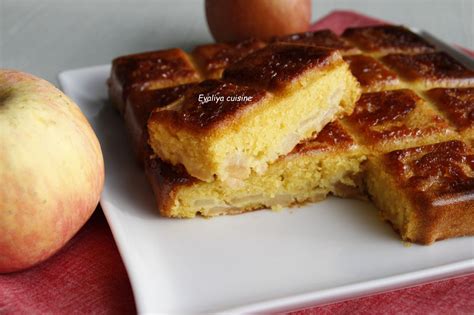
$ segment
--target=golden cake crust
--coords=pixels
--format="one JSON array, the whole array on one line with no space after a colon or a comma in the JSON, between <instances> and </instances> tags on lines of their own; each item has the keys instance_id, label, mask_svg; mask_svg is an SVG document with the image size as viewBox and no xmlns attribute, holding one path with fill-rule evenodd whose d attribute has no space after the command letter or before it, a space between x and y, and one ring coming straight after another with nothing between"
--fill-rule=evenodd
<instances>
[{"instance_id":1,"label":"golden cake crust","mask_svg":"<svg viewBox=\"0 0 474 315\"><path fill-rule=\"evenodd\" d=\"M164 123L171 128L178 130L185 129L195 133L201 133L206 132L214 128L218 125L224 124L236 119L240 112L254 106L268 96L267 92L263 90L235 84L218 80L206 80L187 90L183 98L169 108L157 111L152 114L149 121L152 123ZM207 102L203 100L207 98L211 100Z\"/></svg>"},{"instance_id":2,"label":"golden cake crust","mask_svg":"<svg viewBox=\"0 0 474 315\"><path fill-rule=\"evenodd\" d=\"M368 52L380 53L384 54L389 53L418 53L434 51L434 46L429 43L419 36L403 26L387 25L382 25L380 26L375 26L351 28L346 29L343 33L342 37L349 40L361 49Z\"/></svg>"},{"instance_id":3,"label":"golden cake crust","mask_svg":"<svg viewBox=\"0 0 474 315\"><path fill-rule=\"evenodd\" d=\"M390 173L401 191L407 195L412 204L412 208L414 212L411 216L414 226L410 228L407 237L412 241L428 244L440 239L474 234L474 151L466 144L460 141L449 141L432 145L401 150L391 152L383 156L383 161L386 171Z\"/></svg>"},{"instance_id":4,"label":"golden cake crust","mask_svg":"<svg viewBox=\"0 0 474 315\"><path fill-rule=\"evenodd\" d=\"M305 154L319 152L324 152L340 150L348 150L352 147L356 146L356 143L353 138L348 132L342 125L339 121L335 121L326 125L317 135L310 139L304 141L298 144L289 154Z\"/></svg>"},{"instance_id":5,"label":"golden cake crust","mask_svg":"<svg viewBox=\"0 0 474 315\"><path fill-rule=\"evenodd\" d=\"M404 79L411 82L418 82L425 87L458 87L474 85L474 71L467 68L462 64L444 52L438 52L434 53L428 53L415 55L395 54L388 55L383 57L382 61L395 70Z\"/></svg>"},{"instance_id":6,"label":"golden cake crust","mask_svg":"<svg viewBox=\"0 0 474 315\"><path fill-rule=\"evenodd\" d=\"M278 92L285 88L288 84L295 80L309 70L324 69L334 65L335 61L342 59L337 50L318 47L278 44L280 45L273 44L248 55L239 62L231 65L224 71L223 79L229 82L234 82L238 84L246 85L274 92Z\"/></svg>"},{"instance_id":7,"label":"golden cake crust","mask_svg":"<svg viewBox=\"0 0 474 315\"><path fill-rule=\"evenodd\" d=\"M113 60L112 65L111 76L109 80L109 95L122 114L125 108L125 101L128 95L131 90L144 90L164 88L177 85L200 81L201 77L195 68L188 56L183 50L175 48L166 50L148 52L123 56Z\"/></svg>"},{"instance_id":8,"label":"golden cake crust","mask_svg":"<svg viewBox=\"0 0 474 315\"><path fill-rule=\"evenodd\" d=\"M345 56L344 59L349 65L352 73L360 83L364 92L372 92L394 88L400 85L400 82L396 73L389 69L377 60L369 56L363 55L354 55L350 56Z\"/></svg>"},{"instance_id":9,"label":"golden cake crust","mask_svg":"<svg viewBox=\"0 0 474 315\"><path fill-rule=\"evenodd\" d=\"M333 49L337 49L344 55L351 54L355 54L360 52L357 48L344 39L336 35L335 33L328 29L323 30L306 32L282 36L276 37L272 39L272 43L284 43L297 44L320 47L325 47Z\"/></svg>"},{"instance_id":10,"label":"golden cake crust","mask_svg":"<svg viewBox=\"0 0 474 315\"><path fill-rule=\"evenodd\" d=\"M474 87L469 88L460 88L446 89L440 88L432 89L426 92L427 95L440 110L445 113L449 120L461 131L469 129L474 129Z\"/></svg>"},{"instance_id":11,"label":"golden cake crust","mask_svg":"<svg viewBox=\"0 0 474 315\"><path fill-rule=\"evenodd\" d=\"M386 152L403 147L407 147L413 145L424 144L424 141L435 142L445 140L445 137L455 133L449 129L449 125L444 119L429 108L427 106L424 100L411 90L407 89L401 89L363 94L357 103L352 115L348 117L345 121L354 130L356 135L358 135L361 142L378 151ZM435 136L435 138L429 138Z\"/></svg>"},{"instance_id":12,"label":"golden cake crust","mask_svg":"<svg viewBox=\"0 0 474 315\"><path fill-rule=\"evenodd\" d=\"M251 53L266 46L266 43L262 41L254 39L249 39L244 41L236 43L221 43L200 45L195 48L192 53L193 58L207 78L211 78L216 79L220 78L224 69L231 64L241 59Z\"/></svg>"},{"instance_id":13,"label":"golden cake crust","mask_svg":"<svg viewBox=\"0 0 474 315\"><path fill-rule=\"evenodd\" d=\"M113 61L113 65L118 80L131 87L136 88L136 85L146 84L142 89L146 89L146 85L155 84L162 88L185 83L193 82L199 79L199 75L184 51L180 49L165 50L131 55L120 57Z\"/></svg>"}]
</instances>

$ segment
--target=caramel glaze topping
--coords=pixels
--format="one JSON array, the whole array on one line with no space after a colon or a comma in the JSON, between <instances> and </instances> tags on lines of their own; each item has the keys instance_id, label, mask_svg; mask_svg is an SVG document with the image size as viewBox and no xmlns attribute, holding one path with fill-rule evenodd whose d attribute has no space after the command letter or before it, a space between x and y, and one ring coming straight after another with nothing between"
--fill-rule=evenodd
<instances>
[{"instance_id":1,"label":"caramel glaze topping","mask_svg":"<svg viewBox=\"0 0 474 315\"><path fill-rule=\"evenodd\" d=\"M185 128L189 128L195 131L205 130L223 122L223 121L236 115L238 111L258 103L260 101L268 95L266 91L238 85L218 80L207 80L198 84L194 87L188 90L183 98L176 107L153 112L151 119L168 120L171 126L181 126Z\"/></svg>"},{"instance_id":2,"label":"caramel glaze topping","mask_svg":"<svg viewBox=\"0 0 474 315\"><path fill-rule=\"evenodd\" d=\"M344 59L349 65L352 73L360 83L362 87L367 88L378 87L382 87L386 85L392 85L398 83L398 79L396 73L390 70L381 63L375 59L369 56L361 55L345 56Z\"/></svg>"},{"instance_id":3,"label":"caramel glaze topping","mask_svg":"<svg viewBox=\"0 0 474 315\"><path fill-rule=\"evenodd\" d=\"M132 90L129 95L127 102L128 106L132 106L137 119L140 124L145 125L151 113L154 109L166 106L177 100L184 95L185 91L197 84L185 84L183 85L162 89L141 91L141 89Z\"/></svg>"},{"instance_id":4,"label":"caramel glaze topping","mask_svg":"<svg viewBox=\"0 0 474 315\"><path fill-rule=\"evenodd\" d=\"M474 72L470 70L453 58L444 52L439 52L435 53L430 53L414 55L394 54L383 57L382 60L391 67L398 71L401 76L410 81L414 81L418 79L438 80L445 79L472 79L474 82Z\"/></svg>"},{"instance_id":5,"label":"caramel glaze topping","mask_svg":"<svg viewBox=\"0 0 474 315\"><path fill-rule=\"evenodd\" d=\"M394 151L384 155L384 162L387 167L387 171L393 175L401 186L413 194L416 198L421 198L433 204L447 203L471 200L474 200L474 153L466 144L460 141L450 141L426 146ZM453 196L454 193L459 198L446 198L446 196Z\"/></svg>"},{"instance_id":6,"label":"caramel glaze topping","mask_svg":"<svg viewBox=\"0 0 474 315\"><path fill-rule=\"evenodd\" d=\"M378 142L392 139L396 139L409 136L416 137L431 133L447 126L441 117L433 115L431 124L427 126L411 127L406 124L409 115L415 110L417 106L423 106L421 98L411 90L405 89L397 90L368 93L363 94L357 103L352 115L347 118L347 122L356 127L359 132L363 134L367 141L372 142Z\"/></svg>"},{"instance_id":7,"label":"caramel glaze topping","mask_svg":"<svg viewBox=\"0 0 474 315\"><path fill-rule=\"evenodd\" d=\"M450 121L460 129L466 129L474 126L474 88L460 88L446 89L438 88L427 91L427 94L433 101L438 108L445 113Z\"/></svg>"},{"instance_id":8,"label":"caramel glaze topping","mask_svg":"<svg viewBox=\"0 0 474 315\"><path fill-rule=\"evenodd\" d=\"M199 76L193 66L189 61L185 53L180 49L170 49L168 50L158 51L126 56L118 58L113 61L113 67L116 71L118 79L126 89L137 88L144 90L155 81L171 82L165 87L178 83L187 83L199 80Z\"/></svg>"},{"instance_id":9,"label":"caramel glaze topping","mask_svg":"<svg viewBox=\"0 0 474 315\"><path fill-rule=\"evenodd\" d=\"M322 30L318 31L312 32L307 32L289 35L272 38L272 42L292 43L308 45L313 46L321 46L329 48L338 49L342 51L346 51L355 50L356 48L345 40L339 37L333 32L330 30Z\"/></svg>"},{"instance_id":10,"label":"caramel glaze topping","mask_svg":"<svg viewBox=\"0 0 474 315\"><path fill-rule=\"evenodd\" d=\"M263 48L267 43L254 39L250 39L236 43L225 43L211 44L198 46L194 49L193 54L206 71L210 71L222 69L226 67L230 64L237 61L256 50Z\"/></svg>"},{"instance_id":11,"label":"caramel glaze topping","mask_svg":"<svg viewBox=\"0 0 474 315\"><path fill-rule=\"evenodd\" d=\"M427 52L434 51L434 47L419 36L402 26L386 25L382 25L380 26L376 26L353 28L349 28L345 30L342 36L350 40L360 47L361 49L372 52L384 50L415 52Z\"/></svg>"},{"instance_id":12,"label":"caramel glaze topping","mask_svg":"<svg viewBox=\"0 0 474 315\"><path fill-rule=\"evenodd\" d=\"M417 104L422 99L411 90L402 89L404 90L384 91L380 92L363 94L357 103L354 112L349 119L365 127L369 127L378 125L405 117L412 111L414 110Z\"/></svg>"},{"instance_id":13,"label":"caramel glaze topping","mask_svg":"<svg viewBox=\"0 0 474 315\"><path fill-rule=\"evenodd\" d=\"M340 149L347 149L355 144L354 140L338 121L335 121L327 125L313 138L300 143L296 146L290 154L294 154L312 152L325 152Z\"/></svg>"},{"instance_id":14,"label":"caramel glaze topping","mask_svg":"<svg viewBox=\"0 0 474 315\"><path fill-rule=\"evenodd\" d=\"M289 83L307 71L316 68L323 68L332 64L339 54L336 50L299 45L273 44L248 55L238 62L231 65L224 71L223 80L273 91L283 89Z\"/></svg>"}]
</instances>

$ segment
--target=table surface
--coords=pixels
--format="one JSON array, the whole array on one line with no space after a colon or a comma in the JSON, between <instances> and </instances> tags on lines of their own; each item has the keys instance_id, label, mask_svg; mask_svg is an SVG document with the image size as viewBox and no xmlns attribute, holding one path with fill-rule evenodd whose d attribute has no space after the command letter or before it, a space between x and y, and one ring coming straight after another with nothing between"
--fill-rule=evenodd
<instances>
[{"instance_id":1,"label":"table surface","mask_svg":"<svg viewBox=\"0 0 474 315\"><path fill-rule=\"evenodd\" d=\"M0 67L14 68L35 74L57 84L57 73L63 70L107 63L114 57L123 54L176 46L188 49L199 43L212 41L205 19L203 0L40 0L0 0ZM445 40L474 50L474 0L313 0L313 21L336 9L351 9L392 22L424 29Z\"/></svg>"}]
</instances>

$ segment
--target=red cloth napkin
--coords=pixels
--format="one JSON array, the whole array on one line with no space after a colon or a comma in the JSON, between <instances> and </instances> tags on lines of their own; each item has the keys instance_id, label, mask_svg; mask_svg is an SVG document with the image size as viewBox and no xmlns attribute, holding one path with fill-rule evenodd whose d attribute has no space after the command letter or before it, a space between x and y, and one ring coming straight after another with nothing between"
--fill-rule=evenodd
<instances>
[{"instance_id":1,"label":"red cloth napkin","mask_svg":"<svg viewBox=\"0 0 474 315\"><path fill-rule=\"evenodd\" d=\"M124 267L107 223L99 206L92 217L71 241L57 254L45 262L29 270L12 274L0 275L0 313L41 313L64 314L73 312L84 313L136 313L132 290ZM394 314L399 312L414 314L474 314L474 274L470 275L357 299L324 306L313 307L302 311L298 311L290 314L310 314L314 313L327 314L343 314L347 313L356 314L375 313ZM312 26L312 30L330 28L339 33L349 26L363 26L379 24L385 22L348 11L335 11L320 20Z\"/></svg>"}]
</instances>

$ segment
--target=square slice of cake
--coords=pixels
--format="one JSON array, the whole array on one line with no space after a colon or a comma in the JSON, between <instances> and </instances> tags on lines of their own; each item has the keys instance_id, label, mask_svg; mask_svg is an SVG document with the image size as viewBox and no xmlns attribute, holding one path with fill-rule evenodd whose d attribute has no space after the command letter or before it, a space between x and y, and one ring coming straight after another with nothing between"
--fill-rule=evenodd
<instances>
[{"instance_id":1,"label":"square slice of cake","mask_svg":"<svg viewBox=\"0 0 474 315\"><path fill-rule=\"evenodd\" d=\"M167 107L154 110L148 122L149 142L155 153L162 159L174 165L182 164L193 177L209 182L218 179L233 185L250 176L252 171L262 174L270 163L275 161L279 156L287 154L301 141L320 131L326 124L340 117L351 113L355 102L360 95L360 87L338 51L306 46L277 44L268 46L253 53L228 67L225 71L222 80L210 80L204 81L187 91L184 97Z\"/></svg>"},{"instance_id":2,"label":"square slice of cake","mask_svg":"<svg viewBox=\"0 0 474 315\"><path fill-rule=\"evenodd\" d=\"M381 212L384 218L389 221L400 234L403 240L424 244L430 244L437 240L461 236L474 235L474 151L468 144L458 141L449 141L441 143L395 151L383 155L376 158L370 158L368 162L366 183L370 197Z\"/></svg>"},{"instance_id":3,"label":"square slice of cake","mask_svg":"<svg viewBox=\"0 0 474 315\"><path fill-rule=\"evenodd\" d=\"M119 57L113 60L110 78L108 82L109 88L109 96L112 102L118 109L123 114L125 110L125 101L128 95L131 90L147 90L164 88L189 83L201 81L201 77L188 55L182 49L171 49L165 50L141 53Z\"/></svg>"},{"instance_id":4,"label":"square slice of cake","mask_svg":"<svg viewBox=\"0 0 474 315\"><path fill-rule=\"evenodd\" d=\"M469 139L474 140L474 87L468 88L460 88L446 89L440 88L432 89L426 92L427 95L433 102L440 111L444 113L465 139Z\"/></svg>"},{"instance_id":5,"label":"square slice of cake","mask_svg":"<svg viewBox=\"0 0 474 315\"><path fill-rule=\"evenodd\" d=\"M348 125L353 131L359 142L369 147L371 151L375 153L386 152L407 147L428 144L452 139L458 136L446 120L435 112L435 110L428 106L427 102L410 89L401 89L363 94L357 103L352 115L344 119L344 123Z\"/></svg>"},{"instance_id":6,"label":"square slice of cake","mask_svg":"<svg viewBox=\"0 0 474 315\"><path fill-rule=\"evenodd\" d=\"M143 163L144 155L144 150L146 146L146 140L144 134L149 116L154 109L166 106L174 102L183 96L186 90L195 85L195 83L191 83L162 89L148 90L135 89L131 91L126 99L126 103L124 115L124 119L125 125L128 131L137 160L141 164Z\"/></svg>"},{"instance_id":7,"label":"square slice of cake","mask_svg":"<svg viewBox=\"0 0 474 315\"><path fill-rule=\"evenodd\" d=\"M474 86L474 72L449 55L443 52L431 53L413 55L397 54L393 54L382 57L383 62L396 71L397 71L401 78L421 89L426 89L438 87L461 87Z\"/></svg>"},{"instance_id":8,"label":"square slice of cake","mask_svg":"<svg viewBox=\"0 0 474 315\"><path fill-rule=\"evenodd\" d=\"M398 78L397 74L389 69L379 61L367 55L353 55L351 56L345 56L344 59L349 65L352 73L360 83L363 92L374 92L384 90L394 89L400 86L400 81Z\"/></svg>"},{"instance_id":9,"label":"square slice of cake","mask_svg":"<svg viewBox=\"0 0 474 315\"><path fill-rule=\"evenodd\" d=\"M338 36L330 30L319 30L321 31L316 31L300 33L276 37L272 39L272 42L279 43L299 44L304 45L324 47L335 49L338 49L342 55L357 54L361 51L344 39Z\"/></svg>"},{"instance_id":10,"label":"square slice of cake","mask_svg":"<svg viewBox=\"0 0 474 315\"><path fill-rule=\"evenodd\" d=\"M223 70L232 63L237 61L251 53L266 46L266 43L262 41L253 39L249 39L238 43L221 43L200 45L194 48L192 55L196 63L200 68L205 77L209 79L219 79L222 75Z\"/></svg>"},{"instance_id":11,"label":"square slice of cake","mask_svg":"<svg viewBox=\"0 0 474 315\"><path fill-rule=\"evenodd\" d=\"M351 28L346 29L343 33L343 38L347 39L364 51L377 55L382 55L392 53L406 53L411 54L416 53L431 52L435 50L434 46L429 43L421 37L408 29L406 27L393 25L383 25L379 26L374 26Z\"/></svg>"},{"instance_id":12,"label":"square slice of cake","mask_svg":"<svg viewBox=\"0 0 474 315\"><path fill-rule=\"evenodd\" d=\"M240 213L263 208L276 208L285 207L310 201L317 201L325 198L327 194L332 193L339 196L350 197L361 197L362 163L366 158L363 151L339 123L335 122L329 124L314 138L300 144L289 154L280 158L269 166L265 174L259 175L253 173L238 186L231 187L220 181L206 182L198 180L187 173L185 168L180 165L174 166L150 154L145 163L145 170L154 192L157 205L161 215L169 217L177 217L188 218L198 215L211 216Z\"/></svg>"}]
</instances>

